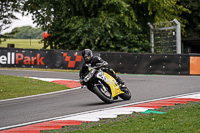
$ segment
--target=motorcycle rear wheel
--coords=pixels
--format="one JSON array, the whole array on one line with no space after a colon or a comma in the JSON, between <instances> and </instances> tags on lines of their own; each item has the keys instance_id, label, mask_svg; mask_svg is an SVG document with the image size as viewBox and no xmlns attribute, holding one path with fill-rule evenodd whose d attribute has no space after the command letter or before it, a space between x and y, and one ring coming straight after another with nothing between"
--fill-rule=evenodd
<instances>
[{"instance_id":1,"label":"motorcycle rear wheel","mask_svg":"<svg viewBox=\"0 0 200 133\"><path fill-rule=\"evenodd\" d=\"M105 87L107 91L106 92L102 90L104 89L100 88L103 86L98 86L100 85L96 86L93 88L94 93L103 101L106 103L111 104L109 103L113 103L113 101L114 101L111 93L109 92L107 87L105 85Z\"/></svg>"}]
</instances>

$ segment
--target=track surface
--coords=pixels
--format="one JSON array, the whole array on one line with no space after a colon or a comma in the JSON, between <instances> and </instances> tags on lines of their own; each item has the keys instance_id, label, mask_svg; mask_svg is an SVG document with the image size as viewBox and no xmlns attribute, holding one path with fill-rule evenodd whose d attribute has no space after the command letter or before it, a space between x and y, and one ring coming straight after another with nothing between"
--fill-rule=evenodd
<instances>
[{"instance_id":1,"label":"track surface","mask_svg":"<svg viewBox=\"0 0 200 133\"><path fill-rule=\"evenodd\" d=\"M92 110L116 106L125 104L132 103L149 100L166 97L182 94L191 93L200 91L199 82L200 80L198 76L160 76L130 75L119 75L126 83L130 90L132 94L132 99L128 101L124 101L120 100L112 104L105 104L98 98L93 94L86 89L86 88L75 90L54 94L22 99L7 101L0 101L0 128L3 127L35 121L45 119L67 115ZM58 78L71 79L78 80L78 73L67 72L45 72L18 70L0 70L0 75L6 75L25 76L29 73L30 77L51 78Z\"/></svg>"}]
</instances>

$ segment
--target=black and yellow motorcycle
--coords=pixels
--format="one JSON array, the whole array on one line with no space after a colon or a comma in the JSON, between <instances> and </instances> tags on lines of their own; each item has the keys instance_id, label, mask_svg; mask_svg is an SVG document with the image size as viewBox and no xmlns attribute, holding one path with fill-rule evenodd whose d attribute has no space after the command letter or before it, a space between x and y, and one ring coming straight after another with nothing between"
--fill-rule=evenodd
<instances>
[{"instance_id":1,"label":"black and yellow motorcycle","mask_svg":"<svg viewBox=\"0 0 200 133\"><path fill-rule=\"evenodd\" d=\"M117 98L118 100L118 95L121 99L125 100L129 100L131 97L131 93L129 90L126 86L124 87L119 86L119 85L115 79L110 75L102 70L102 68L100 67L95 66L95 67L88 66L88 71L85 75L83 79L84 84L86 85L88 89L97 95L100 99L106 103L113 103Z\"/></svg>"}]
</instances>

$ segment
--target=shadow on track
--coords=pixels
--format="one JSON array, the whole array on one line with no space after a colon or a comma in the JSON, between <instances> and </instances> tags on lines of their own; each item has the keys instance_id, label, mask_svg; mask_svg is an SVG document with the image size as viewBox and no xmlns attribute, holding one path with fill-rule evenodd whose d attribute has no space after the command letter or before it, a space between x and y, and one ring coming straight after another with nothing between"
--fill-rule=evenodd
<instances>
[{"instance_id":1,"label":"shadow on track","mask_svg":"<svg viewBox=\"0 0 200 133\"><path fill-rule=\"evenodd\" d=\"M96 106L107 105L111 105L117 103L125 101L123 100L119 99L121 100L114 101L113 103L109 104L107 104L102 101L103 102L100 102L96 103L98 102L94 103L90 103L82 104L82 106Z\"/></svg>"}]
</instances>

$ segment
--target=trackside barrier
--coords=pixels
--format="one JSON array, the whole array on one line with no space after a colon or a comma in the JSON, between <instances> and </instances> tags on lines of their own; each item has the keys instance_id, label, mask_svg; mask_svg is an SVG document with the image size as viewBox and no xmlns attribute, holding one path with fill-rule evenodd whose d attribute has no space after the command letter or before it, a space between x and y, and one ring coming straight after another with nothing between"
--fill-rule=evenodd
<instances>
[{"instance_id":1,"label":"trackside barrier","mask_svg":"<svg viewBox=\"0 0 200 133\"><path fill-rule=\"evenodd\" d=\"M200 75L200 55L195 55L197 56L190 56L190 75Z\"/></svg>"},{"instance_id":2,"label":"trackside barrier","mask_svg":"<svg viewBox=\"0 0 200 133\"><path fill-rule=\"evenodd\" d=\"M44 50L24 49L0 49L0 67L13 67L32 68L50 68L69 69L80 69L83 62L82 60L81 51L74 51L54 50Z\"/></svg>"},{"instance_id":3,"label":"trackside barrier","mask_svg":"<svg viewBox=\"0 0 200 133\"><path fill-rule=\"evenodd\" d=\"M184 75L188 75L189 73L189 56L187 55L167 54L161 54L157 55L153 54L136 54L116 53L102 53L101 55L103 59L108 60L106 61L111 62L110 65L118 72L126 73L143 74L167 74Z\"/></svg>"},{"instance_id":4,"label":"trackside barrier","mask_svg":"<svg viewBox=\"0 0 200 133\"><path fill-rule=\"evenodd\" d=\"M108 62L110 67L111 67L117 72L123 73L138 74L158 74L179 75L200 75L200 54L193 55L185 54L136 54L132 53L102 52L94 52L94 55L98 55ZM34 68L46 68L69 69L74 69L79 70L83 64L83 60L81 55L81 51L77 51L55 50L46 50L40 49L42 50L28 49L16 49L0 48L0 67L11 67Z\"/></svg>"}]
</instances>

